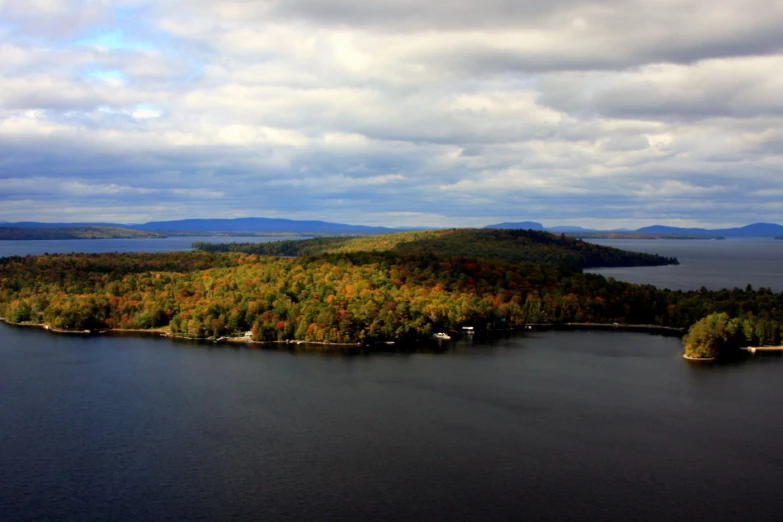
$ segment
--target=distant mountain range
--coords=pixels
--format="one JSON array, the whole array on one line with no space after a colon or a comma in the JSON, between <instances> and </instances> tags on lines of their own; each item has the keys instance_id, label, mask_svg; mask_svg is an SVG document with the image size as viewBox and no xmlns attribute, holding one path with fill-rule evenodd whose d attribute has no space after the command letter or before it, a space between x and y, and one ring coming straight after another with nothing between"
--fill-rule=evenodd
<instances>
[{"instance_id":1,"label":"distant mountain range","mask_svg":"<svg viewBox=\"0 0 783 522\"><path fill-rule=\"evenodd\" d=\"M390 233L410 229L362 226L320 221L305 221L286 219L253 217L249 218L223 219L192 219L151 222L140 224L97 223L52 223L30 222L4 223L5 227L34 229L49 228L57 229L83 227L113 227L141 231L173 234L178 233L203 233L207 235L221 233L259 233L324 234L336 235L347 234L377 234Z\"/></svg>"},{"instance_id":2,"label":"distant mountain range","mask_svg":"<svg viewBox=\"0 0 783 522\"><path fill-rule=\"evenodd\" d=\"M55 228L59 229L66 228L99 227L128 228L134 228L133 225L120 224L114 223L92 222L55 223L33 222L0 222L4 227L17 228L42 229L46 228L50 229Z\"/></svg>"},{"instance_id":3,"label":"distant mountain range","mask_svg":"<svg viewBox=\"0 0 783 522\"><path fill-rule=\"evenodd\" d=\"M504 229L529 229L560 233L575 232L600 232L596 229L590 229L577 226L564 226L544 227L544 225L540 223L531 221L525 221L523 222L505 222L486 226L483 228ZM612 232L627 231L627 229L619 229Z\"/></svg>"},{"instance_id":4,"label":"distant mountain range","mask_svg":"<svg viewBox=\"0 0 783 522\"><path fill-rule=\"evenodd\" d=\"M767 223L756 223L742 227L718 229L692 228L685 228L656 225L640 228L635 230L627 229L601 230L570 226L545 227L539 222L524 221L526 222L508 222L485 226L485 228L518 228L538 230L561 233L597 233L601 232L612 233L631 233L657 235L684 235L682 236L741 238L759 237L770 238L783 236L783 225Z\"/></svg>"},{"instance_id":5,"label":"distant mountain range","mask_svg":"<svg viewBox=\"0 0 783 522\"><path fill-rule=\"evenodd\" d=\"M502 229L521 229L540 230L544 231L544 227L541 223L530 221L525 221L523 222L505 222L497 224L484 226L484 228Z\"/></svg>"},{"instance_id":6,"label":"distant mountain range","mask_svg":"<svg viewBox=\"0 0 783 522\"><path fill-rule=\"evenodd\" d=\"M98 226L57 228L47 227L34 228L5 226L0 222L0 240L52 240L75 239L129 239L152 238L161 238L166 236L156 232L131 229L123 227L102 227Z\"/></svg>"},{"instance_id":7,"label":"distant mountain range","mask_svg":"<svg viewBox=\"0 0 783 522\"><path fill-rule=\"evenodd\" d=\"M522 222L507 222L486 226L483 228L502 229L528 229L553 232L597 232L597 230L574 226L566 226L544 227L541 223L530 221L526 221Z\"/></svg>"},{"instance_id":8,"label":"distant mountain range","mask_svg":"<svg viewBox=\"0 0 783 522\"><path fill-rule=\"evenodd\" d=\"M648 233L659 233L706 236L741 237L775 237L783 234L783 226L777 224L765 223L757 223L737 228L715 229L691 228L684 228L670 227L657 225L638 229L637 232Z\"/></svg>"},{"instance_id":9,"label":"distant mountain range","mask_svg":"<svg viewBox=\"0 0 783 522\"><path fill-rule=\"evenodd\" d=\"M321 221L311 221L255 217L230 219L192 219L150 222L141 224L95 223L52 223L30 222L2 223L4 227L39 229L45 228L58 229L84 227L112 227L174 235L178 233L207 235L224 233L229 234L282 234L349 235L364 234L369 235L428 228L394 228L353 225ZM783 226L769 223L758 223L736 228L715 229L695 228L684 228L655 225L632 230L627 229L602 230L585 228L577 226L560 226L546 227L539 222L524 221L522 222L507 222L490 225L483 228L500 228L544 230L557 233L569 233L575 235L597 233L630 233L663 236L721 237L731 238L752 237L783 237Z\"/></svg>"}]
</instances>

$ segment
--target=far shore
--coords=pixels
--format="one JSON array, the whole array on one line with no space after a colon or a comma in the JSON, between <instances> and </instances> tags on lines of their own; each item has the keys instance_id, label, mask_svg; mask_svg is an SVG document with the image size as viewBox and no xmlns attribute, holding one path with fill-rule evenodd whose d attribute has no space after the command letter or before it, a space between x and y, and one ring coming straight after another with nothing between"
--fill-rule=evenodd
<instances>
[{"instance_id":1,"label":"far shore","mask_svg":"<svg viewBox=\"0 0 783 522\"><path fill-rule=\"evenodd\" d=\"M778 346L766 345L764 346L748 346L740 347L739 350L752 354L761 353L783 353L783 346ZM707 358L695 357L683 354L683 358L692 361L714 361L719 357L711 357Z\"/></svg>"},{"instance_id":2,"label":"far shore","mask_svg":"<svg viewBox=\"0 0 783 522\"><path fill-rule=\"evenodd\" d=\"M690 361L700 362L704 362L715 361L717 357L700 358L702 357L693 357L686 354L683 354L683 358Z\"/></svg>"},{"instance_id":3,"label":"far shore","mask_svg":"<svg viewBox=\"0 0 783 522\"><path fill-rule=\"evenodd\" d=\"M576 329L586 328L608 330L617 330L632 331L646 333L665 333L680 336L684 335L686 329L680 328L646 324L632 324L610 323L566 323L563 325L554 325L558 327L563 326Z\"/></svg>"},{"instance_id":4,"label":"far shore","mask_svg":"<svg viewBox=\"0 0 783 522\"><path fill-rule=\"evenodd\" d=\"M321 345L340 347L361 347L362 343L346 343L292 340L256 341L246 337L200 337L177 334L173 334L168 330L159 328L145 329L133 329L111 328L91 330L81 330L57 328L46 324L27 322L13 322L4 317L0 317L0 322L13 326L25 328L38 328L54 334L77 335L85 336L120 335L158 336L176 340L195 341L209 343L233 343L253 345L270 345L291 344L298 345L302 344Z\"/></svg>"},{"instance_id":5,"label":"far shore","mask_svg":"<svg viewBox=\"0 0 783 522\"><path fill-rule=\"evenodd\" d=\"M158 336L178 340L205 342L220 344L224 343L258 345L293 345L308 344L338 347L361 347L367 344L393 344L394 341L367 343L358 342L348 343L297 340L293 339L268 341L255 341L247 337L222 336L217 338L213 337L198 337L171 333L167 328L135 329L109 328L92 330L84 330L64 329L41 323L23 322L18 324L0 316L0 321L13 326L32 328L39 328L51 333L57 334L90 336L99 335L125 335ZM494 332L507 331L546 330L550 329L563 330L578 330L589 329L623 331L682 336L685 330L679 328L651 325L642 325L611 323L530 323L517 328L510 328L506 330L490 330ZM459 331L452 331L461 335L469 335Z\"/></svg>"}]
</instances>

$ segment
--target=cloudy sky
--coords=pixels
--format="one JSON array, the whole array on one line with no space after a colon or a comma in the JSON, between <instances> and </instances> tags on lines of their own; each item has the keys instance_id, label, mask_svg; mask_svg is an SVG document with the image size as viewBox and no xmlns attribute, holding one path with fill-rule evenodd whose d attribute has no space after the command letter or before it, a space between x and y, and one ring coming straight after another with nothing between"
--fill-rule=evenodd
<instances>
[{"instance_id":1,"label":"cloudy sky","mask_svg":"<svg viewBox=\"0 0 783 522\"><path fill-rule=\"evenodd\" d=\"M640 226L654 223L719 226L783 219L783 0L361 0L0 0L0 220L137 222L192 217L282 217L384 225L476 226L508 220L537 220L549 225Z\"/></svg>"}]
</instances>

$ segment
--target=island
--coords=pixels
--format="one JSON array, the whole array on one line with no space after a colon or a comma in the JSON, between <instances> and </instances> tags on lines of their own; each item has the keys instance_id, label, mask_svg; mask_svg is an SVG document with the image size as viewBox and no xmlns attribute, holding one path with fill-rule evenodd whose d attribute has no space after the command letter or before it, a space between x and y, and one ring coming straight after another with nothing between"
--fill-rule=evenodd
<instances>
[{"instance_id":1,"label":"island","mask_svg":"<svg viewBox=\"0 0 783 522\"><path fill-rule=\"evenodd\" d=\"M540 327L604 327L682 333L690 329L684 340L690 357L714 357L715 352L699 333L702 322L717 313L740 325L747 344L780 345L780 312L783 308L783 296L762 288L685 292L621 282L582 270L602 266L645 266L677 263L677 259L630 252L592 244L571 237L532 230L452 229L354 237L318 238L267 243L195 244L192 252L154 253L68 254L0 258L0 316L9 323L42 326L57 332L102 332L129 331L208 341L262 343L319 343L323 351L349 345L370 349L386 343L414 343L457 334Z\"/></svg>"}]
</instances>

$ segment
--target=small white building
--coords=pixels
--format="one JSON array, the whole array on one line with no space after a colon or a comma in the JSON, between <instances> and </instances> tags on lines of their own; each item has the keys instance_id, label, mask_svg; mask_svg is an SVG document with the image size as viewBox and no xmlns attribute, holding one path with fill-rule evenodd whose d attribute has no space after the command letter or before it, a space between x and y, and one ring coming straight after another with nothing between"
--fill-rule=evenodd
<instances>
[{"instance_id":1,"label":"small white building","mask_svg":"<svg viewBox=\"0 0 783 522\"><path fill-rule=\"evenodd\" d=\"M252 338L252 331L248 331L244 333L244 338L248 339L251 338Z\"/></svg>"}]
</instances>

